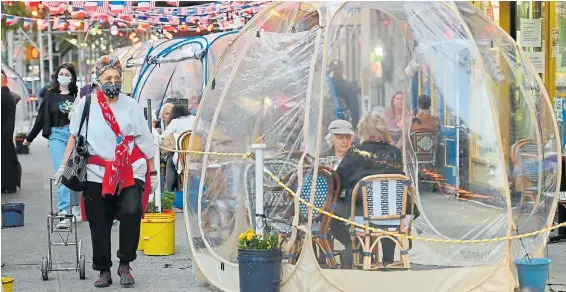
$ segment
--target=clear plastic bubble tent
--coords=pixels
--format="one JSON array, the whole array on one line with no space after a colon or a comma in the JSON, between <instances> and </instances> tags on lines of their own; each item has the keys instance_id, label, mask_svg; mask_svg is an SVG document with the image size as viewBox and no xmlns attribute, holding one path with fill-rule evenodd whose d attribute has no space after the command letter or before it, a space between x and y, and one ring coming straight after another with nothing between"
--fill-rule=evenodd
<instances>
[{"instance_id":1,"label":"clear plastic bubble tent","mask_svg":"<svg viewBox=\"0 0 566 292\"><path fill-rule=\"evenodd\" d=\"M142 106L146 106L148 100L152 100L152 108L157 108L169 98L188 100L194 96L200 100L203 88L207 83L212 70L218 61L222 53L238 31L229 31L201 36L152 41L147 42L136 48L126 64L141 64L141 66L129 67L135 70L132 97L136 99Z\"/></svg>"},{"instance_id":2,"label":"clear plastic bubble tent","mask_svg":"<svg viewBox=\"0 0 566 292\"><path fill-rule=\"evenodd\" d=\"M207 154L188 155L184 178L188 185L185 195L185 214L189 240L193 254L193 271L199 278L224 291L239 291L237 235L255 226L255 161L241 156L218 155L209 153L251 153L253 144L265 144L263 165L300 196L323 210L329 207L320 205L321 190L331 193L332 169L323 171L321 166L330 164L327 158L333 152L326 138L330 122L338 118L355 121L351 106L349 116L343 114L339 96L353 88L347 96L357 102L362 117L371 113L374 107L384 108L392 140L402 153L403 171L414 189L412 196L421 215L410 222L408 234L415 236L405 248L407 261L403 269L383 269L379 244L366 255L377 268L373 271L354 264L354 269L341 269L339 252L344 246L332 237L325 223L327 217L302 204L264 172L264 231L280 233L283 242L282 291L367 291L373 287L382 291L510 291L519 286L513 261L526 256L543 257L547 232L515 240L510 237L547 228L552 224L557 202L561 164L561 149L552 107L544 86L525 55L511 37L467 2L376 2L272 2L250 20L224 52L207 87L197 115L199 124L204 130L192 135L190 143ZM417 140L414 115L420 95L430 96L430 113L438 118L440 127L434 136ZM430 145L437 145L434 159L423 160L422 154L432 154ZM394 260L401 260L401 248L396 246ZM469 243L481 239L497 239L486 243ZM194 188L198 189L198 202L191 194ZM330 237L330 246L320 245ZM354 147L360 142L354 136ZM406 236L398 240L407 243Z\"/></svg>"}]
</instances>

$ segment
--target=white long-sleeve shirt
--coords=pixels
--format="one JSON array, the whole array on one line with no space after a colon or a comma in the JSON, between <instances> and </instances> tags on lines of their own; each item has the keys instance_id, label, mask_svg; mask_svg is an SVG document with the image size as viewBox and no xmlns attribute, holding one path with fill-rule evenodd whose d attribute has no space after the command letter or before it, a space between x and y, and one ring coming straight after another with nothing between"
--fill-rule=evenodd
<instances>
[{"instance_id":1,"label":"white long-sleeve shirt","mask_svg":"<svg viewBox=\"0 0 566 292\"><path fill-rule=\"evenodd\" d=\"M181 134L186 131L192 131L196 121L196 117L192 115L183 117L174 119L173 118L170 122L163 133L160 136L161 140L165 139L167 136L172 135L174 136L175 144L176 145ZM173 161L177 166L178 155L177 151L173 155ZM179 174L181 169L178 169Z\"/></svg>"},{"instance_id":2,"label":"white long-sleeve shirt","mask_svg":"<svg viewBox=\"0 0 566 292\"><path fill-rule=\"evenodd\" d=\"M121 94L118 100L109 105L119 125L121 131L124 136L133 136L134 140L129 145L129 153L131 153L136 144L147 159L153 158L155 154L155 147L153 143L153 138L144 115L142 107L133 99L125 95ZM94 94L91 103L88 121L88 135L86 135L87 125L86 120L83 126L80 135L87 138L87 145L89 153L98 156L107 161L115 160L115 148L117 144L117 140L116 136L104 118L102 112ZM75 113L70 125L70 133L77 137L81 118L84 109L86 98L82 98L74 109ZM104 175L105 167L87 164L87 181L96 182L101 183ZM132 163L134 174L134 178L144 181L147 169L146 163L146 159L140 159Z\"/></svg>"}]
</instances>

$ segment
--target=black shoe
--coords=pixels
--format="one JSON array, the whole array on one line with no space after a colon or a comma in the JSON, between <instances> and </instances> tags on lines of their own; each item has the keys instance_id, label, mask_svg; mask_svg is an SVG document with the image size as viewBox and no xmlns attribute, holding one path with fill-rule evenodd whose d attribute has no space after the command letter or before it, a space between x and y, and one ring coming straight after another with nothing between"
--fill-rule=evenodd
<instances>
[{"instance_id":1,"label":"black shoe","mask_svg":"<svg viewBox=\"0 0 566 292\"><path fill-rule=\"evenodd\" d=\"M102 271L101 273L100 271L99 278L94 282L94 286L98 288L101 288L108 287L112 284L112 280L110 271Z\"/></svg>"},{"instance_id":2,"label":"black shoe","mask_svg":"<svg viewBox=\"0 0 566 292\"><path fill-rule=\"evenodd\" d=\"M131 268L130 268L129 264L123 264L121 263L118 269L118 274L120 277L120 284L124 287L130 287L134 285L135 284L135 280L131 272Z\"/></svg>"}]
</instances>

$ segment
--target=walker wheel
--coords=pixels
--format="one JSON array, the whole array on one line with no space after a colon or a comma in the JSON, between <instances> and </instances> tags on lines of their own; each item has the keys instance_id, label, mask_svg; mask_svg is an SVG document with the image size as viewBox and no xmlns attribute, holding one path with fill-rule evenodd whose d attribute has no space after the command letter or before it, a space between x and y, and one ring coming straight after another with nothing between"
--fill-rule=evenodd
<instances>
[{"instance_id":1,"label":"walker wheel","mask_svg":"<svg viewBox=\"0 0 566 292\"><path fill-rule=\"evenodd\" d=\"M43 256L41 262L42 279L45 281L49 280L48 279L49 265L48 261L47 256Z\"/></svg>"},{"instance_id":2,"label":"walker wheel","mask_svg":"<svg viewBox=\"0 0 566 292\"><path fill-rule=\"evenodd\" d=\"M81 255L79 261L79 276L81 280L87 279L86 278L85 270L86 268L86 262L85 255Z\"/></svg>"}]
</instances>

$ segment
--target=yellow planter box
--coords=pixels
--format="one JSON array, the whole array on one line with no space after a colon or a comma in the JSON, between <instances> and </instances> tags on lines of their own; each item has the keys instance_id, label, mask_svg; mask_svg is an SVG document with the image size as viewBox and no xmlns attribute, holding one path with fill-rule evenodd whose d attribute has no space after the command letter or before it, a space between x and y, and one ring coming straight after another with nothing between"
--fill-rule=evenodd
<instances>
[{"instance_id":1,"label":"yellow planter box","mask_svg":"<svg viewBox=\"0 0 566 292\"><path fill-rule=\"evenodd\" d=\"M13 278L3 277L1 278L2 284L2 291L5 292L12 292L13 290L14 280Z\"/></svg>"},{"instance_id":2,"label":"yellow planter box","mask_svg":"<svg viewBox=\"0 0 566 292\"><path fill-rule=\"evenodd\" d=\"M176 216L174 212L169 213L161 213L155 214L151 213L145 214L145 218L141 222L140 250L143 250L145 255L154 255L158 256L171 255L175 253L175 226Z\"/></svg>"}]
</instances>

